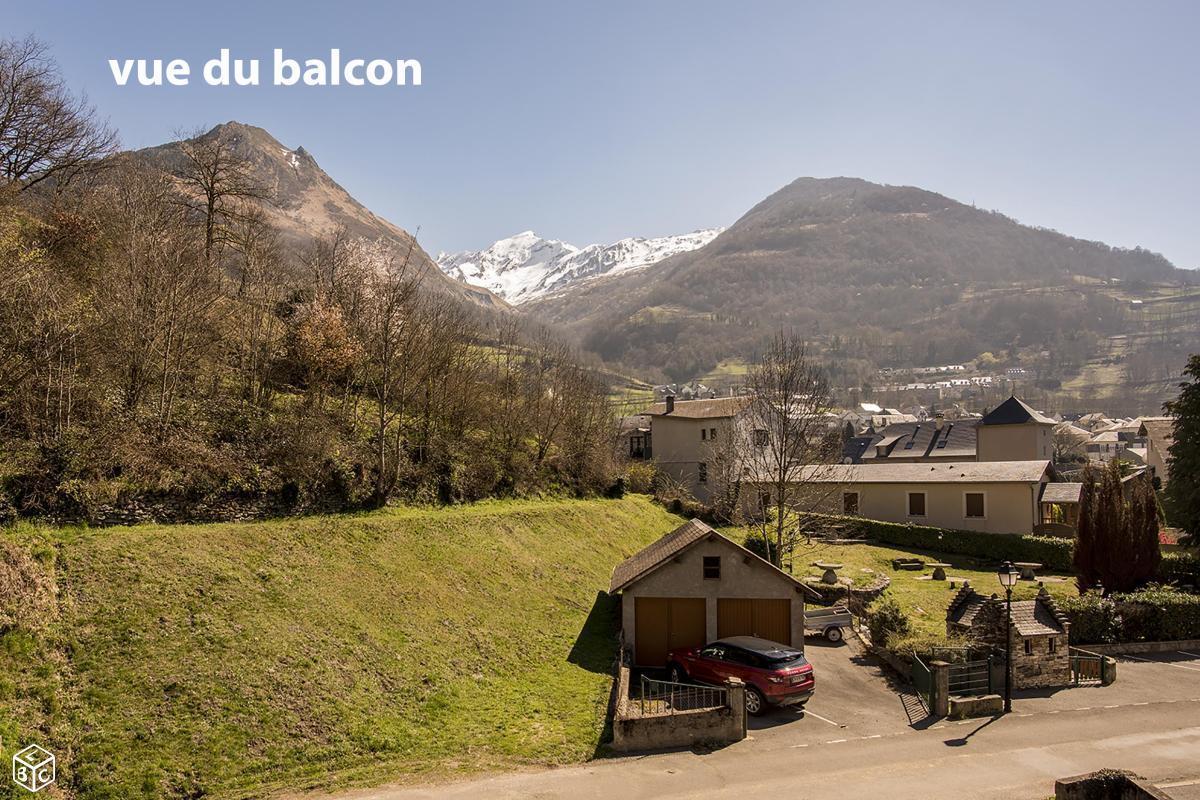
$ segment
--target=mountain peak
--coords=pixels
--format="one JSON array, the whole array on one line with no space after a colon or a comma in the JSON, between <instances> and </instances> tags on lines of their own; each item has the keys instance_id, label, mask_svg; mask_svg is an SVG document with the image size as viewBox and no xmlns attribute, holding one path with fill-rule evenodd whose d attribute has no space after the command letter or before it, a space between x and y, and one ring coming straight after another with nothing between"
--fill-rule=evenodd
<instances>
[{"instance_id":1,"label":"mountain peak","mask_svg":"<svg viewBox=\"0 0 1200 800\"><path fill-rule=\"evenodd\" d=\"M443 272L461 282L489 289L515 305L535 299L578 281L645 268L673 255L702 247L720 233L720 228L652 239L630 237L608 245L594 244L581 248L562 241L542 238L530 229L498 241L483 250L439 254L437 261Z\"/></svg>"}]
</instances>

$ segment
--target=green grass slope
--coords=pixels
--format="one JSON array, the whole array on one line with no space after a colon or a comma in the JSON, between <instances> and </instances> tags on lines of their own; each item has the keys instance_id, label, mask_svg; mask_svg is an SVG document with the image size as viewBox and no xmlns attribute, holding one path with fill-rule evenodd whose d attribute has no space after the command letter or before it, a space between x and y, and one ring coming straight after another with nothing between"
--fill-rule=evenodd
<instances>
[{"instance_id":1,"label":"green grass slope","mask_svg":"<svg viewBox=\"0 0 1200 800\"><path fill-rule=\"evenodd\" d=\"M69 531L23 529L0 536L0 731L8 758L14 743L40 742L59 755L61 786L78 798L243 797L302 787L389 781L410 775L577 761L591 756L602 735L617 630L613 606L602 593L614 564L679 523L643 497L622 500L496 502L455 509L412 509L256 523Z\"/></svg>"}]
</instances>

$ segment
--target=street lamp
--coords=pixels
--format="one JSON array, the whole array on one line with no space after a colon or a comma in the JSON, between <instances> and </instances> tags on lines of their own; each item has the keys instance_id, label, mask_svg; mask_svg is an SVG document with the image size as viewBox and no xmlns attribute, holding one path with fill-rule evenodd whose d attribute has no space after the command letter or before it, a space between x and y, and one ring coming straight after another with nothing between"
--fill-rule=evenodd
<instances>
[{"instance_id":1,"label":"street lamp","mask_svg":"<svg viewBox=\"0 0 1200 800\"><path fill-rule=\"evenodd\" d=\"M1012 709L1012 652L1011 619L1011 606L1012 590L1019 577L1019 573L1010 561L1005 561L1000 567L997 576L1006 593L1006 616L1005 639L1006 662L1005 685L1004 712L1009 713Z\"/></svg>"}]
</instances>

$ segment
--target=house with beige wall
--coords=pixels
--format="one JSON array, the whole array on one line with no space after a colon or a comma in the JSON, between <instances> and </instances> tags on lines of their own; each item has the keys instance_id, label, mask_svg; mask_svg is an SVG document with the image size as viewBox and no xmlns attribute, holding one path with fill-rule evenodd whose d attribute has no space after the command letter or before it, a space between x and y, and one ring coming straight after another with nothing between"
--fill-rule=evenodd
<instances>
[{"instance_id":1,"label":"house with beige wall","mask_svg":"<svg viewBox=\"0 0 1200 800\"><path fill-rule=\"evenodd\" d=\"M734 397L692 400L679 400L669 396L644 412L649 419L653 443L653 460L662 472L685 488L698 500L708 503L711 488L716 481L714 459L729 447L733 437L735 420L752 402L750 397Z\"/></svg>"},{"instance_id":2,"label":"house with beige wall","mask_svg":"<svg viewBox=\"0 0 1200 800\"><path fill-rule=\"evenodd\" d=\"M812 591L801 582L694 518L615 566L608 591L621 597L622 640L634 666L662 668L667 662L667 653L677 648L701 646L718 639L734 636L756 636L803 650L805 596Z\"/></svg>"},{"instance_id":3,"label":"house with beige wall","mask_svg":"<svg viewBox=\"0 0 1200 800\"><path fill-rule=\"evenodd\" d=\"M1013 396L980 419L947 420L939 415L931 420L893 424L883 428L873 428L866 434L854 437L847 445L844 454L847 460L856 463L921 463L938 462L1051 460L1053 456L1053 430L1056 423Z\"/></svg>"},{"instance_id":4,"label":"house with beige wall","mask_svg":"<svg viewBox=\"0 0 1200 800\"><path fill-rule=\"evenodd\" d=\"M1146 465L1150 468L1152 477L1157 477L1164 486L1169 482L1169 449L1173 443L1174 425L1174 417L1147 417L1142 419L1138 432L1138 436L1146 440Z\"/></svg>"},{"instance_id":5,"label":"house with beige wall","mask_svg":"<svg viewBox=\"0 0 1200 800\"><path fill-rule=\"evenodd\" d=\"M883 521L995 533L1031 534L1043 519L1042 499L1048 487L1058 487L1049 460L1023 461L827 465L800 472L797 483L808 486L816 500L812 505L813 510L831 514L850 514Z\"/></svg>"}]
</instances>

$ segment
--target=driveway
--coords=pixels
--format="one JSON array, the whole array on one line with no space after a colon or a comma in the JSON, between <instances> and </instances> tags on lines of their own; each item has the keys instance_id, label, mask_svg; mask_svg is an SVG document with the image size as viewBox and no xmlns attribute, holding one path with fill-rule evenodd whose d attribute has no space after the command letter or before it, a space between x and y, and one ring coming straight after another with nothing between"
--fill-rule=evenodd
<instances>
[{"instance_id":1,"label":"driveway","mask_svg":"<svg viewBox=\"0 0 1200 800\"><path fill-rule=\"evenodd\" d=\"M573 800L624 798L745 798L749 796L793 796L816 800L861 796L958 800L964 797L1003 800L1044 797L1052 793L1054 779L1107 767L1131 769L1163 785L1181 800L1200 798L1200 656L1181 653L1120 658L1116 685L1022 693L1014 701L1014 713L1006 717L957 721L917 720L910 725L905 696L891 689L873 664L852 647L822 647L809 643L808 653L820 675L810 714L777 711L754 725L748 740L708 753L685 752L601 760L573 767L485 776L462 782L422 786L397 786L334 795L341 800L431 800L435 798L569 798Z\"/></svg>"}]
</instances>

